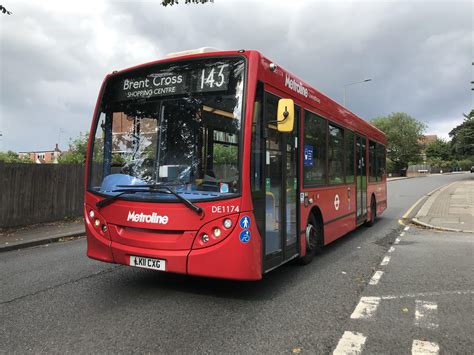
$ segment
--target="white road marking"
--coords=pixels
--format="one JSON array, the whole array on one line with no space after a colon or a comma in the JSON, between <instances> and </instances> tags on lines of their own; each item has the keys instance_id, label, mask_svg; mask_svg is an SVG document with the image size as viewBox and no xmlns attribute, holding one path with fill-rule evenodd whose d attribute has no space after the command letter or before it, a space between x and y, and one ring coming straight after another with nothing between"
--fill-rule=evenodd
<instances>
[{"instance_id":1,"label":"white road marking","mask_svg":"<svg viewBox=\"0 0 474 355\"><path fill-rule=\"evenodd\" d=\"M453 291L428 292L412 294L394 295L389 295L379 297L383 300L403 299L404 298L420 298L424 297L441 296L454 295L452 296L459 295L465 295L474 294L474 290L455 290Z\"/></svg>"},{"instance_id":2,"label":"white road marking","mask_svg":"<svg viewBox=\"0 0 474 355\"><path fill-rule=\"evenodd\" d=\"M386 266L390 261L390 256L385 256L380 264L382 266Z\"/></svg>"},{"instance_id":3,"label":"white road marking","mask_svg":"<svg viewBox=\"0 0 474 355\"><path fill-rule=\"evenodd\" d=\"M345 331L343 335L339 341L337 346L333 353L335 355L344 355L348 354L355 355L361 353L367 337L360 333L348 331Z\"/></svg>"},{"instance_id":4,"label":"white road marking","mask_svg":"<svg viewBox=\"0 0 474 355\"><path fill-rule=\"evenodd\" d=\"M410 228L411 227L407 226L404 228L404 231L408 231Z\"/></svg>"},{"instance_id":5,"label":"white road marking","mask_svg":"<svg viewBox=\"0 0 474 355\"><path fill-rule=\"evenodd\" d=\"M360 301L354 310L350 317L352 319L368 319L372 317L375 313L381 300L380 297L361 297Z\"/></svg>"},{"instance_id":6,"label":"white road marking","mask_svg":"<svg viewBox=\"0 0 474 355\"><path fill-rule=\"evenodd\" d=\"M395 249L393 246L389 248L391 249L388 250L389 253L392 253Z\"/></svg>"},{"instance_id":7,"label":"white road marking","mask_svg":"<svg viewBox=\"0 0 474 355\"><path fill-rule=\"evenodd\" d=\"M437 312L438 308L437 303L433 302L426 301L420 300L416 300L415 319L415 325L422 328L433 329L438 328L437 316Z\"/></svg>"},{"instance_id":8,"label":"white road marking","mask_svg":"<svg viewBox=\"0 0 474 355\"><path fill-rule=\"evenodd\" d=\"M400 243L400 238L397 237L394 242L395 245L396 243L396 245Z\"/></svg>"},{"instance_id":9,"label":"white road marking","mask_svg":"<svg viewBox=\"0 0 474 355\"><path fill-rule=\"evenodd\" d=\"M418 340L414 340L412 344L412 355L427 355L438 354L439 352L439 347L437 343L425 341Z\"/></svg>"},{"instance_id":10,"label":"white road marking","mask_svg":"<svg viewBox=\"0 0 474 355\"><path fill-rule=\"evenodd\" d=\"M379 270L377 271L376 271L369 282L369 285L377 285L380 279L384 272Z\"/></svg>"},{"instance_id":11,"label":"white road marking","mask_svg":"<svg viewBox=\"0 0 474 355\"><path fill-rule=\"evenodd\" d=\"M403 233L400 233L400 237L403 237L405 234L405 232L401 232Z\"/></svg>"}]
</instances>

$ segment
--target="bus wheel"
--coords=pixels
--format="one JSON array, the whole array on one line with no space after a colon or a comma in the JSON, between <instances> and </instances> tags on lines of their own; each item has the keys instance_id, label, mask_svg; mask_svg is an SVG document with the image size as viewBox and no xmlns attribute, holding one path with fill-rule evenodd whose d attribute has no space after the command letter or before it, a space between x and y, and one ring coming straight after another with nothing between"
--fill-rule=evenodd
<instances>
[{"instance_id":1,"label":"bus wheel","mask_svg":"<svg viewBox=\"0 0 474 355\"><path fill-rule=\"evenodd\" d=\"M309 264L313 259L320 246L319 242L321 235L321 226L317 221L313 214L310 214L307 225L305 234L306 240L306 255L299 258L299 262L304 265Z\"/></svg>"},{"instance_id":2,"label":"bus wheel","mask_svg":"<svg viewBox=\"0 0 474 355\"><path fill-rule=\"evenodd\" d=\"M371 215L370 219L366 222L366 225L369 227L373 226L375 222L376 216L376 203L375 198L376 197L372 196L371 201L371 208L370 206Z\"/></svg>"}]
</instances>

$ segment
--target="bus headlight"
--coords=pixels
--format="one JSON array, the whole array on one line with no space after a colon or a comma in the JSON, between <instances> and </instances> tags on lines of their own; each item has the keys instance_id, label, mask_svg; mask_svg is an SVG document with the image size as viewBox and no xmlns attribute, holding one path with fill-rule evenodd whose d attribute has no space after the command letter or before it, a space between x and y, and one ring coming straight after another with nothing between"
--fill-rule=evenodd
<instances>
[{"instance_id":1,"label":"bus headlight","mask_svg":"<svg viewBox=\"0 0 474 355\"><path fill-rule=\"evenodd\" d=\"M90 210L89 212L89 216L92 220L95 216L95 214L93 210Z\"/></svg>"},{"instance_id":2,"label":"bus headlight","mask_svg":"<svg viewBox=\"0 0 474 355\"><path fill-rule=\"evenodd\" d=\"M214 245L223 241L231 234L238 224L238 220L239 214L234 214L219 218L218 218L203 225L195 236L193 244L192 249L206 248Z\"/></svg>"},{"instance_id":3,"label":"bus headlight","mask_svg":"<svg viewBox=\"0 0 474 355\"><path fill-rule=\"evenodd\" d=\"M232 220L228 218L226 218L225 220L224 218L223 224L226 229L230 229L232 226Z\"/></svg>"}]
</instances>

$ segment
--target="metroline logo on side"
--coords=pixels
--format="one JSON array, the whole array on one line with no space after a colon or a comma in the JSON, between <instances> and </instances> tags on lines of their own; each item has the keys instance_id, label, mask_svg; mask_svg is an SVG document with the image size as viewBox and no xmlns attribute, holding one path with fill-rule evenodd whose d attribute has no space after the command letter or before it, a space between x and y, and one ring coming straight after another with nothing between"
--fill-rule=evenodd
<instances>
[{"instance_id":1,"label":"metroline logo on side","mask_svg":"<svg viewBox=\"0 0 474 355\"><path fill-rule=\"evenodd\" d=\"M169 216L164 216L158 215L155 211L151 214L137 213L134 211L129 211L127 221L138 222L150 223L159 224L167 224L169 220Z\"/></svg>"},{"instance_id":2,"label":"metroline logo on side","mask_svg":"<svg viewBox=\"0 0 474 355\"><path fill-rule=\"evenodd\" d=\"M308 97L309 92L307 88L300 82L299 83L294 79L287 75L285 77L285 86L298 93L306 97Z\"/></svg>"}]
</instances>

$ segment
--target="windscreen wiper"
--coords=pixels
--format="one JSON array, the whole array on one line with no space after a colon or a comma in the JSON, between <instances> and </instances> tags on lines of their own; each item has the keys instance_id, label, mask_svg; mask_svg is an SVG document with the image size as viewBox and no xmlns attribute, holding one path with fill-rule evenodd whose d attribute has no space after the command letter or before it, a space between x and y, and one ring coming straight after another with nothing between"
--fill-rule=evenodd
<instances>
[{"instance_id":1,"label":"windscreen wiper","mask_svg":"<svg viewBox=\"0 0 474 355\"><path fill-rule=\"evenodd\" d=\"M175 192L169 187L164 185L150 184L152 185L118 185L118 187L126 187L133 186L135 189L119 189L111 191L113 192L119 192L117 195L111 196L97 202L96 205L99 209L110 204L116 200L121 196L125 194L130 194L142 192L159 193L172 194L180 201L189 208L199 215L201 215L203 211L202 208L196 205L187 199Z\"/></svg>"},{"instance_id":2,"label":"windscreen wiper","mask_svg":"<svg viewBox=\"0 0 474 355\"><path fill-rule=\"evenodd\" d=\"M199 215L203 214L203 209L200 207L191 202L191 201L180 195L167 186L160 186L161 189L165 189L169 193L173 195L184 204L189 208ZM161 191L159 190L149 190L152 191Z\"/></svg>"},{"instance_id":3,"label":"windscreen wiper","mask_svg":"<svg viewBox=\"0 0 474 355\"><path fill-rule=\"evenodd\" d=\"M114 190L111 192L121 192L116 195L110 196L104 199L97 202L96 205L99 209L103 207L107 206L116 200L121 196L125 194L131 194L141 192L148 192L147 190L139 189L124 189L120 190Z\"/></svg>"}]
</instances>

